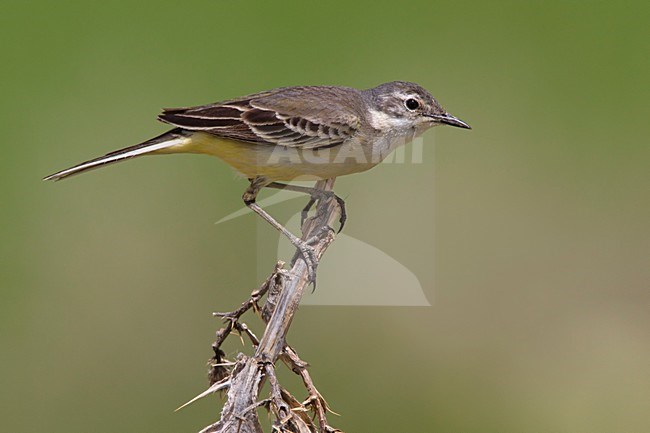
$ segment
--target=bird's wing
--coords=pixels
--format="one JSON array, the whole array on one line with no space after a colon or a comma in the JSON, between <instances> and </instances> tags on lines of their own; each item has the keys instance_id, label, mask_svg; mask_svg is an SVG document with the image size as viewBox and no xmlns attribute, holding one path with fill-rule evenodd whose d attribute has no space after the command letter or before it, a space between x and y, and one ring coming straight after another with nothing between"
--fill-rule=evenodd
<instances>
[{"instance_id":1,"label":"bird's wing","mask_svg":"<svg viewBox=\"0 0 650 433\"><path fill-rule=\"evenodd\" d=\"M159 116L159 120L186 130L205 132L217 136L258 144L266 144L308 149L324 148L339 145L354 135L359 127L362 105L362 100L356 90L333 87L298 87L281 89L208 105L187 108L167 109Z\"/></svg>"}]
</instances>

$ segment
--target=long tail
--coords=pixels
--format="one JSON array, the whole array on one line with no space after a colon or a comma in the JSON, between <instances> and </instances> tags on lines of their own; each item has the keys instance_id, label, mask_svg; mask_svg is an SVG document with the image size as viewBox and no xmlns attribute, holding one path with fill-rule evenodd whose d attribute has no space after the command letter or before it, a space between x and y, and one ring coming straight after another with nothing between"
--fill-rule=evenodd
<instances>
[{"instance_id":1,"label":"long tail","mask_svg":"<svg viewBox=\"0 0 650 433\"><path fill-rule=\"evenodd\" d=\"M74 166L47 176L42 180L52 180L56 181L96 168L138 156L155 152L167 148L178 145L186 144L190 138L186 135L184 135L181 129L177 128L142 143L131 146L112 152L100 157L86 161Z\"/></svg>"}]
</instances>

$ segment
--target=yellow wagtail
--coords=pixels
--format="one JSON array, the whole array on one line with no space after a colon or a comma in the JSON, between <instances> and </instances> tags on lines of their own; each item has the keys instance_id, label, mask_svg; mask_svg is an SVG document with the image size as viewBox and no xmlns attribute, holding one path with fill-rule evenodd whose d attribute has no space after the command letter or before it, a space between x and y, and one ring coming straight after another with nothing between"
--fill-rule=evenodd
<instances>
[{"instance_id":1,"label":"yellow wagtail","mask_svg":"<svg viewBox=\"0 0 650 433\"><path fill-rule=\"evenodd\" d=\"M308 86L281 88L212 104L187 108L165 109L158 119L173 126L172 130L142 143L118 150L47 176L44 180L57 180L101 166L142 155L178 153L199 153L217 156L248 178L250 183L243 196L245 204L286 236L301 252L313 281L315 273L312 247L294 235L255 203L257 194L263 187L282 188L311 194L310 206L317 199L332 195L338 202L342 211L341 228L345 219L344 203L337 195L312 188L278 183L282 181L326 179L368 170L378 164L397 146L407 143L429 128L443 124L469 129L469 125L446 112L426 90L417 84L397 81L383 84L367 90L330 86Z\"/></svg>"}]
</instances>

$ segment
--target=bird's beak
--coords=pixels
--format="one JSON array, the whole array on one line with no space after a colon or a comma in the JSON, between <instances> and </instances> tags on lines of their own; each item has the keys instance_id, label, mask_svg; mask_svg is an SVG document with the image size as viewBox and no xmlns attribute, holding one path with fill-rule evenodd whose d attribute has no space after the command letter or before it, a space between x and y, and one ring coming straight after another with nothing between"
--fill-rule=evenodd
<instances>
[{"instance_id":1,"label":"bird's beak","mask_svg":"<svg viewBox=\"0 0 650 433\"><path fill-rule=\"evenodd\" d=\"M438 122L448 125L461 128L468 129L472 129L468 124L457 118L447 113L440 115L436 114L426 115Z\"/></svg>"}]
</instances>

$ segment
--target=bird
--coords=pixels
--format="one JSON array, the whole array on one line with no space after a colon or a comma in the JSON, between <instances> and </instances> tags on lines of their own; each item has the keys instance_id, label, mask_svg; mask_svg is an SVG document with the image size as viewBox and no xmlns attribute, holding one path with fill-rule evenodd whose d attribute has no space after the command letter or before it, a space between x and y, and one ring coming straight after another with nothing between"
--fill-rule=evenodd
<instances>
[{"instance_id":1,"label":"bird","mask_svg":"<svg viewBox=\"0 0 650 433\"><path fill-rule=\"evenodd\" d=\"M444 125L472 129L468 124L447 112L427 90L418 84L402 81L392 81L364 90L339 86L299 86L278 88L205 105L163 109L157 120L172 126L171 130L141 143L120 149L46 176L44 180L57 181L96 168L144 155L183 153L208 154L221 159L250 181L242 197L245 205L286 236L300 252L308 268L310 281L315 282L315 260L313 247L293 234L256 203L256 197L262 188L285 189L310 194L310 200L302 215L319 199L334 197L341 209L340 230L344 226L346 215L344 201L333 192L283 183L298 180L321 180L365 171L377 165L397 147L406 144L433 126Z\"/></svg>"}]
</instances>

